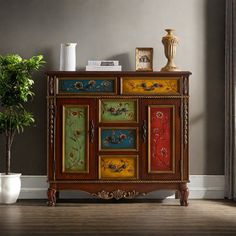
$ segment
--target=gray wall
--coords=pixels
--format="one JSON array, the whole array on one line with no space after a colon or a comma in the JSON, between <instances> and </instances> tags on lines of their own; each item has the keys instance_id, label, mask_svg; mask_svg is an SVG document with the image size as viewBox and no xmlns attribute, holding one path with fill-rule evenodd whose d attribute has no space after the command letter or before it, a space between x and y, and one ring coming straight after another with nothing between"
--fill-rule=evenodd
<instances>
[{"instance_id":1,"label":"gray wall","mask_svg":"<svg viewBox=\"0 0 236 236\"><path fill-rule=\"evenodd\" d=\"M224 0L106 0L14 0L0 0L0 54L18 53L24 57L29 57L33 55L43 54L47 63L42 72L35 74L35 100L28 106L35 114L37 122L35 127L27 129L25 133L17 136L14 143L13 152L14 157L12 163L13 171L25 174L46 174L46 79L43 73L47 70L57 70L59 66L59 50L61 42L78 42L77 53L77 64L79 69L84 68L88 59L119 59L124 70L134 70L134 55L135 47L154 47L154 69L159 70L166 63L160 38L165 34L164 29L170 27L176 29L176 34L180 39L180 44L177 51L176 63L182 70L189 70L193 73L190 84L190 174L223 174L224 166L223 158L224 144ZM0 149L1 157L0 167L4 164L2 157L4 146L2 137L1 139Z\"/></svg>"}]
</instances>

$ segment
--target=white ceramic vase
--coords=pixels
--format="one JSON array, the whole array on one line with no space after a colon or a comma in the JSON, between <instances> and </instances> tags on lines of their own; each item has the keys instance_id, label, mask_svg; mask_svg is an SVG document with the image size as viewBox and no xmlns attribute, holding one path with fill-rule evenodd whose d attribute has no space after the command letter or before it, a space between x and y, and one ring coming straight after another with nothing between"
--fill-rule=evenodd
<instances>
[{"instance_id":1,"label":"white ceramic vase","mask_svg":"<svg viewBox=\"0 0 236 236\"><path fill-rule=\"evenodd\" d=\"M20 178L21 174L18 174L12 173L8 175L1 173L0 174L0 203L3 204L12 204L16 202L19 196L21 188L21 180Z\"/></svg>"},{"instance_id":2,"label":"white ceramic vase","mask_svg":"<svg viewBox=\"0 0 236 236\"><path fill-rule=\"evenodd\" d=\"M61 43L60 56L60 71L76 71L76 47L77 43L63 43L62 45Z\"/></svg>"}]
</instances>

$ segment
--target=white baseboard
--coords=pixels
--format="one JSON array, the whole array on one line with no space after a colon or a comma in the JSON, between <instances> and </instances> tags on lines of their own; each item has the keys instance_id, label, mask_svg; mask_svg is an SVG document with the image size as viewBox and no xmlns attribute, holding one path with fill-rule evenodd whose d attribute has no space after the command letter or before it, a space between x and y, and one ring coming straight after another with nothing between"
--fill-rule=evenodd
<instances>
[{"instance_id":1,"label":"white baseboard","mask_svg":"<svg viewBox=\"0 0 236 236\"><path fill-rule=\"evenodd\" d=\"M224 175L190 175L190 183L188 184L190 193L189 199L224 199ZM19 198L22 199L47 199L47 194L46 194L48 186L47 180L47 176L36 176L30 175L32 176L23 175L21 178L22 182L22 186L21 191ZM61 191L60 198L78 198L87 199L92 198L90 194L80 191ZM148 199L157 199L170 198L174 198L174 191L168 191L156 191L149 194L141 198Z\"/></svg>"}]
</instances>

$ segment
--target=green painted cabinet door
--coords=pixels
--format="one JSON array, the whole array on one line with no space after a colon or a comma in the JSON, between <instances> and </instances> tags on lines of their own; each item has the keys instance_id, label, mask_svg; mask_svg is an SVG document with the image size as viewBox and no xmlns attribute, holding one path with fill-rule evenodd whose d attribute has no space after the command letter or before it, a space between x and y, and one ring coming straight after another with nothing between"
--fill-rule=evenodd
<instances>
[{"instance_id":1,"label":"green painted cabinet door","mask_svg":"<svg viewBox=\"0 0 236 236\"><path fill-rule=\"evenodd\" d=\"M94 149L96 148L95 131L96 122L95 117L96 112L95 111L96 107L94 105L96 100L92 99L88 99L59 99L57 102L57 110L59 113L57 123L57 135L56 165L56 169L55 171L57 179L63 178L64 179L76 179L80 178L87 179L92 179L96 177L95 163L95 159L96 161Z\"/></svg>"}]
</instances>

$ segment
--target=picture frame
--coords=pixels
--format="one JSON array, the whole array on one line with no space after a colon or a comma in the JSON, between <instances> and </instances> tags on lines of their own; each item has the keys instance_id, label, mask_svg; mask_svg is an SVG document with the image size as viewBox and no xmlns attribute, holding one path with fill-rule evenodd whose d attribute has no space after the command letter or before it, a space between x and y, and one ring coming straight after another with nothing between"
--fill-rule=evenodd
<instances>
[{"instance_id":1,"label":"picture frame","mask_svg":"<svg viewBox=\"0 0 236 236\"><path fill-rule=\"evenodd\" d=\"M135 67L136 71L148 71L152 72L153 70L153 48L145 47L137 47L135 51L135 62L136 60Z\"/></svg>"}]
</instances>

